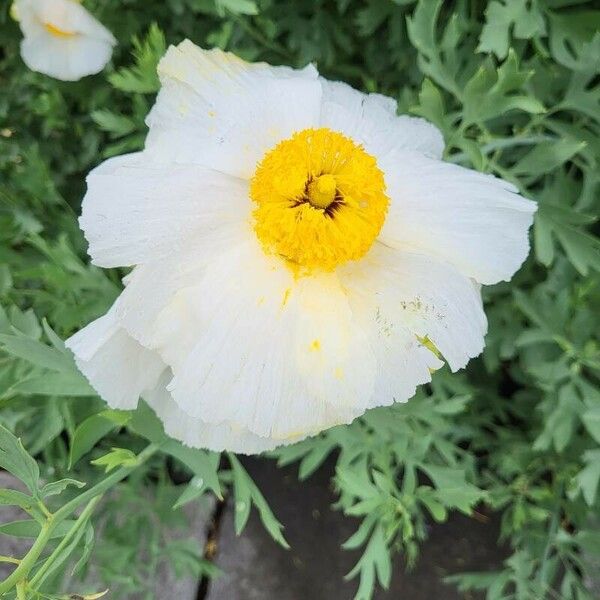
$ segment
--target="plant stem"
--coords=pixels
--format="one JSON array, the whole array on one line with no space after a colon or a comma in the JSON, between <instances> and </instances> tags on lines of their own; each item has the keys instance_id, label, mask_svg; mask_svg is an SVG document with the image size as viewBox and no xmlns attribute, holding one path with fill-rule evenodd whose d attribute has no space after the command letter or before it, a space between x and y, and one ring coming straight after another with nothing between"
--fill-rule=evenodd
<instances>
[{"instance_id":1,"label":"plant stem","mask_svg":"<svg viewBox=\"0 0 600 600\"><path fill-rule=\"evenodd\" d=\"M556 502L551 521L548 529L548 533L541 561L540 562L538 570L537 584L541 592L545 593L550 586L550 582L546 582L546 566L551 554L552 546L556 537L559 528L561 504L563 499L563 486L561 481L556 487L555 492Z\"/></svg>"},{"instance_id":2,"label":"plant stem","mask_svg":"<svg viewBox=\"0 0 600 600\"><path fill-rule=\"evenodd\" d=\"M55 526L52 518L49 518L42 526L39 534L32 546L15 570L4 581L0 583L0 595L3 594L17 586L17 590L21 581L25 580L31 569L48 542Z\"/></svg>"},{"instance_id":3,"label":"plant stem","mask_svg":"<svg viewBox=\"0 0 600 600\"><path fill-rule=\"evenodd\" d=\"M16 586L17 600L26 600L25 584L25 580L21 581L23 582L19 582Z\"/></svg>"},{"instance_id":4,"label":"plant stem","mask_svg":"<svg viewBox=\"0 0 600 600\"><path fill-rule=\"evenodd\" d=\"M55 513L47 518L46 522L42 525L41 530L33 545L17 567L4 581L0 582L0 596L13 588L26 578L50 539L55 528L76 509L81 505L101 494L125 478L134 470L142 464L160 448L155 444L149 444L137 457L137 461L135 465L120 468L88 490L73 499L62 507Z\"/></svg>"},{"instance_id":5,"label":"plant stem","mask_svg":"<svg viewBox=\"0 0 600 600\"><path fill-rule=\"evenodd\" d=\"M57 566L55 562L65 548L82 529L86 524L94 509L102 497L102 495L98 495L89 501L87 505L81 513L74 524L43 564L30 581L30 586L34 589L38 589L47 576L50 570Z\"/></svg>"}]
</instances>

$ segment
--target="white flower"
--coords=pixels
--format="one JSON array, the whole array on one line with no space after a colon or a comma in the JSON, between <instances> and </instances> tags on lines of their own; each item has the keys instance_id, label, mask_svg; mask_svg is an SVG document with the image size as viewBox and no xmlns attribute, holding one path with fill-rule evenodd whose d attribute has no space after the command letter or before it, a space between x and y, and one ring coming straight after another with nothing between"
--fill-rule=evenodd
<instances>
[{"instance_id":1,"label":"white flower","mask_svg":"<svg viewBox=\"0 0 600 600\"><path fill-rule=\"evenodd\" d=\"M94 263L103 267L134 266L123 292L108 313L68 340L79 366L101 396L114 408L133 409L141 395L163 420L167 433L192 446L252 453L293 442L337 424L349 422L369 408L408 400L442 363L438 352L455 371L482 352L486 327L479 286L509 279L528 255L528 232L536 206L503 180L440 161L444 142L438 130L424 120L396 115L396 102L380 95L359 93L345 84L323 80L312 66L301 70L248 63L220 50L205 51L186 41L168 50L159 67L162 88L147 121L150 128L145 151L110 159L90 173L81 221Z\"/></svg>"},{"instance_id":2,"label":"white flower","mask_svg":"<svg viewBox=\"0 0 600 600\"><path fill-rule=\"evenodd\" d=\"M15 0L13 5L15 17L18 21L24 36L21 45L21 54L24 62L30 69L64 81L75 81L85 76L100 72L109 61L116 41L112 34L75 0Z\"/></svg>"}]
</instances>

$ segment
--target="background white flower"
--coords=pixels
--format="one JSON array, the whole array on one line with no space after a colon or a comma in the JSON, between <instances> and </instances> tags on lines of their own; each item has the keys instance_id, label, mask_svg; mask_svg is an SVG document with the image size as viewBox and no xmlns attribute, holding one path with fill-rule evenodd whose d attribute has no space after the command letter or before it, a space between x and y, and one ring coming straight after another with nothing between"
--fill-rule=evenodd
<instances>
[{"instance_id":1,"label":"background white flower","mask_svg":"<svg viewBox=\"0 0 600 600\"><path fill-rule=\"evenodd\" d=\"M312 66L299 71L248 63L220 50L203 51L187 41L168 50L159 67L162 89L147 121L150 128L145 151L108 160L90 173L81 221L94 263L104 267L133 266L124 291L108 313L68 340L80 368L103 398L114 408L134 408L141 394L162 419L169 434L193 446L253 453L301 439L333 425L350 421L369 408L407 400L441 363L438 352L455 371L482 351L486 326L479 286L509 279L529 253L527 234L535 207L505 181L440 161L444 142L437 129L422 119L396 115L395 101L376 94L365 95L341 83L324 81Z\"/></svg>"},{"instance_id":2,"label":"background white flower","mask_svg":"<svg viewBox=\"0 0 600 600\"><path fill-rule=\"evenodd\" d=\"M64 81L75 81L85 76L100 72L109 61L116 41L112 34L102 25L76 0L15 0L13 9L24 36L21 45L21 53L23 60L30 69Z\"/></svg>"}]
</instances>

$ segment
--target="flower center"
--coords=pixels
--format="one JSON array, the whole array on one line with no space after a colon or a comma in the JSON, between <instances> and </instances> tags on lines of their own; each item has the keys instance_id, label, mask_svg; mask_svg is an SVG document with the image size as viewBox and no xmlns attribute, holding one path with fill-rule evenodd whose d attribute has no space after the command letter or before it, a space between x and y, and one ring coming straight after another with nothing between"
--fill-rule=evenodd
<instances>
[{"instance_id":1,"label":"flower center","mask_svg":"<svg viewBox=\"0 0 600 600\"><path fill-rule=\"evenodd\" d=\"M308 200L314 207L324 209L330 206L334 200L336 195L337 182L334 176L330 174L325 174L317 177L308 184L307 191Z\"/></svg>"},{"instance_id":2,"label":"flower center","mask_svg":"<svg viewBox=\"0 0 600 600\"><path fill-rule=\"evenodd\" d=\"M326 128L301 130L267 152L259 164L251 181L250 195L255 204L253 215L255 232L267 252L278 254L303 274L316 270L332 270L340 264L361 258L369 249L376 238L384 222L389 202L385 189L384 177L374 158L346 136Z\"/></svg>"},{"instance_id":3,"label":"flower center","mask_svg":"<svg viewBox=\"0 0 600 600\"><path fill-rule=\"evenodd\" d=\"M78 34L72 31L63 30L49 22L44 22L43 25L46 30L52 35L56 37L72 37Z\"/></svg>"}]
</instances>

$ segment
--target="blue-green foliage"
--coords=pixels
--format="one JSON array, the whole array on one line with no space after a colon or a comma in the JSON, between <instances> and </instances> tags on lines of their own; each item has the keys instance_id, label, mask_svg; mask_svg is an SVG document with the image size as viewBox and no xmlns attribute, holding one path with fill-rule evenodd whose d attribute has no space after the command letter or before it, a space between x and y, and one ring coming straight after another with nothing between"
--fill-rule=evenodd
<instances>
[{"instance_id":1,"label":"blue-green foliage","mask_svg":"<svg viewBox=\"0 0 600 600\"><path fill-rule=\"evenodd\" d=\"M359 519L357 531L343 546L363 553L349 577L358 577L357 599L369 599L376 585L388 586L397 551L412 565L426 536L426 520L444 521L452 510L468 513L482 503L501 513L502 536L512 552L499 572L456 575L449 580L463 590L485 590L489 600L561 598L592 599L585 585L591 559L600 552L597 515L600 507L600 276L600 242L595 231L600 175L600 12L591 0L508 0L443 2L439 0L85 0L85 4L120 40L111 66L102 74L68 85L28 71L19 58L20 34L4 3L0 8L0 287L0 437L0 465L24 481L29 493L0 490L0 503L22 507L29 519L3 529L0 534L38 536L48 524L48 511L61 516L39 561L28 577L26 593L42 589L48 597L73 583L71 569L85 580L87 560L111 587L111 598L151 589L156 565L166 559L182 572L214 574L192 543L166 544L156 523L174 529L183 522L180 506L211 495L236 494L236 527L241 531L254 504L272 537L285 546L281 528L263 496L235 457L188 449L168 439L147 407L130 414L106 410L77 371L60 340L104 312L119 292L121 271L102 271L89 265L76 220L86 172L105 157L141 148L145 134L144 119L158 87L155 67L167 44L188 37L200 45L227 48L247 59L299 66L313 60L324 76L396 97L402 111L426 117L444 132L447 160L502 176L540 204L532 234L533 254L512 282L483 290L490 325L485 354L460 375L443 370L407 404L371 411L362 419L276 453L279 463L299 462L299 477L306 478L330 455L336 458L337 509ZM94 498L126 477L117 492L96 507ZM78 518L72 510L87 503Z\"/></svg>"}]
</instances>

